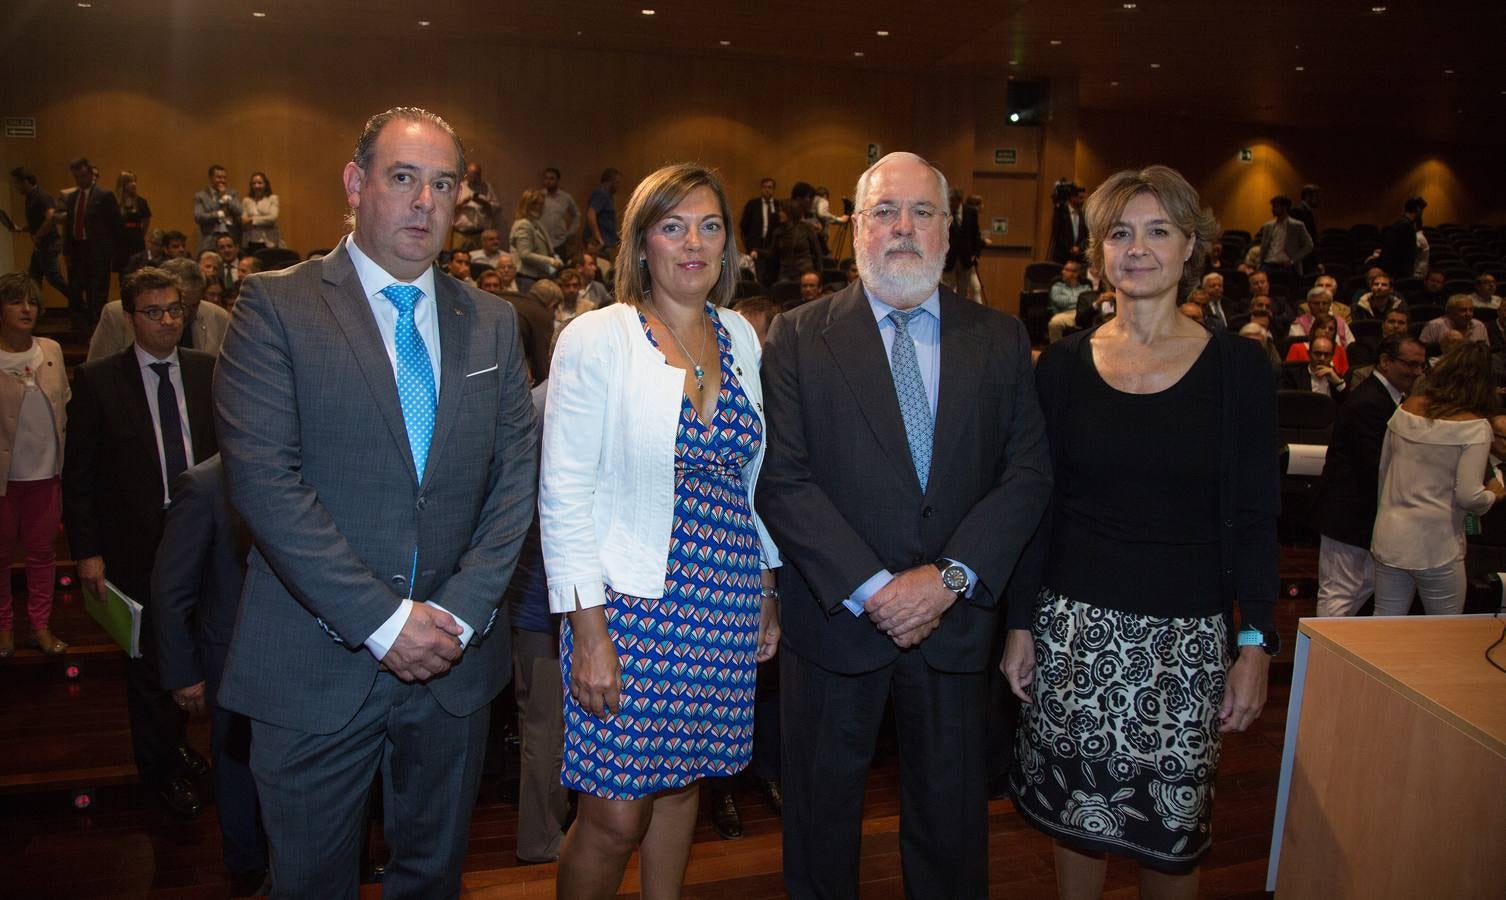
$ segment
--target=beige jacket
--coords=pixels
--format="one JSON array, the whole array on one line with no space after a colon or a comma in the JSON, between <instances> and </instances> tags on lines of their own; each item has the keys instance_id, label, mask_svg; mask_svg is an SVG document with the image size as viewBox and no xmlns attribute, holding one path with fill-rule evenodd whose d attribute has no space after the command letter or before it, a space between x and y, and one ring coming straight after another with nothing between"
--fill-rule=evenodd
<instances>
[{"instance_id":1,"label":"beige jacket","mask_svg":"<svg viewBox=\"0 0 1506 900\"><path fill-rule=\"evenodd\" d=\"M72 396L60 344L48 338L34 337L34 341L41 347L43 361L36 375L37 382L51 405L58 444L57 464L60 470L62 466L67 404ZM9 472L20 412L26 389L19 380L8 377L0 377L0 496L4 496L8 482L3 474Z\"/></svg>"},{"instance_id":2,"label":"beige jacket","mask_svg":"<svg viewBox=\"0 0 1506 900\"><path fill-rule=\"evenodd\" d=\"M134 341L134 330L124 313L121 301L113 300L104 306L98 323L91 337L86 361L91 362L120 352L130 347ZM196 332L193 338L193 348L218 356L230 323L230 313L216 304L205 302L200 304L193 325Z\"/></svg>"}]
</instances>

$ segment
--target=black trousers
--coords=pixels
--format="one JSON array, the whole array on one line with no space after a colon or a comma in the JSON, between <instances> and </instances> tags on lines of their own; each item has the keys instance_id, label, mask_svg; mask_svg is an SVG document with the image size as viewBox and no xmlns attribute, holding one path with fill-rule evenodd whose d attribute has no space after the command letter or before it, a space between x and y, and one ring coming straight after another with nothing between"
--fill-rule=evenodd
<instances>
[{"instance_id":1,"label":"black trousers","mask_svg":"<svg viewBox=\"0 0 1506 900\"><path fill-rule=\"evenodd\" d=\"M59 242L55 239L36 244L30 257L29 274L32 279L40 283L44 280L66 296L70 296L68 282L64 279L59 265L60 249Z\"/></svg>"},{"instance_id":2,"label":"black trousers","mask_svg":"<svg viewBox=\"0 0 1506 900\"><path fill-rule=\"evenodd\" d=\"M83 241L74 243L73 250L68 257L68 290L70 313L76 321L86 321L92 326L109 299L110 257L108 248L92 246L94 242Z\"/></svg>"},{"instance_id":3,"label":"black trousers","mask_svg":"<svg viewBox=\"0 0 1506 900\"><path fill-rule=\"evenodd\" d=\"M150 638L152 625L144 617L142 625L142 658L128 660L127 683L128 714L135 760L142 783L154 788L163 786L181 773L176 748L186 743L186 713L176 707L169 691L162 687L154 642Z\"/></svg>"},{"instance_id":4,"label":"black trousers","mask_svg":"<svg viewBox=\"0 0 1506 900\"><path fill-rule=\"evenodd\" d=\"M901 773L900 840L905 897L962 900L987 897L987 805L984 751L986 675L982 672L948 673L931 668L918 650L904 651L896 661L876 671L854 675L831 672L785 648L781 652L781 696L783 725L784 877L787 892L797 900L833 900L857 897L864 786L886 703L892 700L898 735Z\"/></svg>"}]
</instances>

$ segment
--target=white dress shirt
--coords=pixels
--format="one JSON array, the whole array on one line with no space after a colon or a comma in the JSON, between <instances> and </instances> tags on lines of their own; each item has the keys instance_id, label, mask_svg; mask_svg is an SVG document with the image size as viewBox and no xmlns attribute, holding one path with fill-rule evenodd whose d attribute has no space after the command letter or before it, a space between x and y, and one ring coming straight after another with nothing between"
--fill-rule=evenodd
<instances>
[{"instance_id":1,"label":"white dress shirt","mask_svg":"<svg viewBox=\"0 0 1506 900\"><path fill-rule=\"evenodd\" d=\"M433 369L436 399L440 388L441 350L439 338L434 269L427 266L416 280L408 281L392 276L360 250L352 234L345 239L345 246L367 299L396 378L397 366L395 331L398 313L394 303L379 292L394 284L412 284L423 293L414 308L415 325L424 342ZM366 639L364 645L379 659L385 657L410 615L413 601L411 593L414 579L409 577L409 593L391 617ZM468 645L475 628L458 617L454 618L464 631L459 637L462 646ZM447 612L442 606L425 601L429 605Z\"/></svg>"},{"instance_id":2,"label":"white dress shirt","mask_svg":"<svg viewBox=\"0 0 1506 900\"><path fill-rule=\"evenodd\" d=\"M178 351L175 347L167 358L159 359L151 355L138 344L133 344L135 355L141 368L141 374L152 422L163 486L163 507L169 506L171 498L165 460L158 401L159 375L149 366L164 362L170 365L169 378L176 395L185 458L190 468L197 462L194 458L190 423L187 409Z\"/></svg>"}]
</instances>

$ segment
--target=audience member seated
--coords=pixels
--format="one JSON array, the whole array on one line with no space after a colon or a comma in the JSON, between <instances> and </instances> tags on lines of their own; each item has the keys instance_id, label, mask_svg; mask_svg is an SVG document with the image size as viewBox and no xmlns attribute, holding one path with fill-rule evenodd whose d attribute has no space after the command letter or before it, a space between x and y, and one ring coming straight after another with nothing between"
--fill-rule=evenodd
<instances>
[{"instance_id":1,"label":"audience member seated","mask_svg":"<svg viewBox=\"0 0 1506 900\"><path fill-rule=\"evenodd\" d=\"M1447 279L1445 271L1440 268L1430 268L1423 279L1422 289L1413 300L1418 305L1432 305L1441 307L1445 305L1449 295L1444 289Z\"/></svg>"},{"instance_id":2,"label":"audience member seated","mask_svg":"<svg viewBox=\"0 0 1506 900\"><path fill-rule=\"evenodd\" d=\"M1262 324L1252 320L1241 326L1238 332L1239 336L1253 340L1259 345L1271 364L1273 373L1279 374L1283 368L1283 363L1267 328Z\"/></svg>"},{"instance_id":3,"label":"audience member seated","mask_svg":"<svg viewBox=\"0 0 1506 900\"><path fill-rule=\"evenodd\" d=\"M1049 289L1049 303L1048 340L1053 343L1061 338L1067 330L1076 328L1078 323L1079 303L1083 295L1093 292L1092 286L1081 279L1084 264L1076 259L1069 259L1061 268L1061 276Z\"/></svg>"},{"instance_id":4,"label":"audience member seated","mask_svg":"<svg viewBox=\"0 0 1506 900\"><path fill-rule=\"evenodd\" d=\"M1352 321L1353 314L1350 306L1338 299L1340 295L1338 281L1333 275L1321 274L1315 278L1313 286L1328 291L1332 302L1331 311L1334 316L1346 323ZM1308 312L1306 301L1298 307L1298 314Z\"/></svg>"},{"instance_id":5,"label":"audience member seated","mask_svg":"<svg viewBox=\"0 0 1506 900\"><path fill-rule=\"evenodd\" d=\"M524 349L532 384L538 385L549 377L551 352L555 333L554 308L550 305L547 288L525 293L503 291L499 296L513 305L518 321L520 342Z\"/></svg>"},{"instance_id":6,"label":"audience member seated","mask_svg":"<svg viewBox=\"0 0 1506 900\"><path fill-rule=\"evenodd\" d=\"M445 270L452 277L468 285L475 285L471 277L470 256L469 251L458 249L451 251L445 263Z\"/></svg>"},{"instance_id":7,"label":"audience member seated","mask_svg":"<svg viewBox=\"0 0 1506 900\"><path fill-rule=\"evenodd\" d=\"M588 298L599 308L613 303L613 293L611 287L611 281L606 272L599 270L601 261L597 255L587 252L582 255L580 269L583 278L588 292Z\"/></svg>"},{"instance_id":8,"label":"audience member seated","mask_svg":"<svg viewBox=\"0 0 1506 900\"><path fill-rule=\"evenodd\" d=\"M1227 330L1229 324L1232 319L1249 311L1247 306L1225 295L1225 280L1223 275L1218 272L1208 272L1201 278L1200 289L1206 294L1205 316L1211 327L1218 327Z\"/></svg>"},{"instance_id":9,"label":"audience member seated","mask_svg":"<svg viewBox=\"0 0 1506 900\"><path fill-rule=\"evenodd\" d=\"M501 276L493 269L486 269L476 279L476 286L483 291L501 297L503 293Z\"/></svg>"},{"instance_id":10,"label":"audience member seated","mask_svg":"<svg viewBox=\"0 0 1506 900\"><path fill-rule=\"evenodd\" d=\"M1308 311L1298 316L1290 327L1289 337L1310 336L1318 325L1332 325L1336 332L1336 339L1339 344L1346 347L1353 343L1355 339L1346 322L1332 313L1333 302L1331 293L1325 288L1315 286L1308 291L1306 306Z\"/></svg>"},{"instance_id":11,"label":"audience member seated","mask_svg":"<svg viewBox=\"0 0 1506 900\"><path fill-rule=\"evenodd\" d=\"M247 195L242 199L241 232L241 247L248 253L267 248L285 247L278 226L280 211L280 202L265 174L258 171L251 174Z\"/></svg>"},{"instance_id":12,"label":"audience member seated","mask_svg":"<svg viewBox=\"0 0 1506 900\"><path fill-rule=\"evenodd\" d=\"M61 655L69 646L49 629L56 577L56 546L61 516L60 474L62 469L66 406L71 394L61 346L51 339L32 335L42 311L39 287L26 273L0 275L0 374L0 406L4 411L0 442L8 468L5 480L0 482L0 548L7 561L13 559L18 541L24 549L27 611L31 645L49 655ZM14 653L12 573L7 565L0 580L0 660Z\"/></svg>"},{"instance_id":13,"label":"audience member seated","mask_svg":"<svg viewBox=\"0 0 1506 900\"><path fill-rule=\"evenodd\" d=\"M1475 280L1475 289L1472 293L1455 295L1469 298L1476 309L1487 308L1494 310L1498 310L1500 306L1500 297L1495 294L1497 283L1495 277L1489 273L1481 273Z\"/></svg>"},{"instance_id":14,"label":"audience member seated","mask_svg":"<svg viewBox=\"0 0 1506 900\"><path fill-rule=\"evenodd\" d=\"M1407 310L1408 303L1399 295L1392 292L1392 282L1390 277L1385 271L1373 270L1374 274L1368 280L1370 290L1359 298L1353 306L1354 316L1359 319L1383 319L1387 313L1393 309Z\"/></svg>"},{"instance_id":15,"label":"audience member seated","mask_svg":"<svg viewBox=\"0 0 1506 900\"><path fill-rule=\"evenodd\" d=\"M496 229L488 228L481 233L479 248L470 252L470 260L472 264L479 264L494 268L496 267L503 252L500 234Z\"/></svg>"},{"instance_id":16,"label":"audience member seated","mask_svg":"<svg viewBox=\"0 0 1506 900\"><path fill-rule=\"evenodd\" d=\"M237 283L241 282L250 275L262 271L262 265L260 260L256 256L247 254L240 257L236 263Z\"/></svg>"},{"instance_id":17,"label":"audience member seated","mask_svg":"<svg viewBox=\"0 0 1506 900\"><path fill-rule=\"evenodd\" d=\"M1474 318L1474 304L1470 295L1460 294L1452 297L1447 301L1444 315L1431 320L1423 328L1419 338L1424 344L1442 344L1444 334L1450 331L1457 331L1470 341L1485 343L1489 343L1488 333L1484 323Z\"/></svg>"},{"instance_id":18,"label":"audience member seated","mask_svg":"<svg viewBox=\"0 0 1506 900\"><path fill-rule=\"evenodd\" d=\"M1200 324L1205 324L1204 317L1203 307L1195 302L1188 301L1181 304L1178 308L1178 312L1190 319Z\"/></svg>"},{"instance_id":19,"label":"audience member seated","mask_svg":"<svg viewBox=\"0 0 1506 900\"><path fill-rule=\"evenodd\" d=\"M202 296L202 300L214 306L225 308L224 299L225 293L227 289L219 282L207 282Z\"/></svg>"},{"instance_id":20,"label":"audience member seated","mask_svg":"<svg viewBox=\"0 0 1506 900\"><path fill-rule=\"evenodd\" d=\"M216 237L215 249L219 256L219 263L218 280L222 286L228 286L239 279L237 265L240 253L234 242L227 234Z\"/></svg>"},{"instance_id":21,"label":"audience member seated","mask_svg":"<svg viewBox=\"0 0 1506 900\"><path fill-rule=\"evenodd\" d=\"M185 308L184 323L180 345L218 355L229 325L229 312L217 305L203 306L202 302L209 280L204 278L202 267L186 259L170 259L159 268L177 278L182 302ZM90 341L86 361L90 362L119 352L131 346L135 338L132 318L124 311L120 299L105 305Z\"/></svg>"},{"instance_id":22,"label":"audience member seated","mask_svg":"<svg viewBox=\"0 0 1506 900\"><path fill-rule=\"evenodd\" d=\"M814 272L808 272L801 275L799 283L801 304L821 298L823 290L819 274Z\"/></svg>"},{"instance_id":23,"label":"audience member seated","mask_svg":"<svg viewBox=\"0 0 1506 900\"><path fill-rule=\"evenodd\" d=\"M766 296L755 296L736 300L731 307L746 319L753 328L761 345L766 342L769 328L774 318L783 311L779 304Z\"/></svg>"},{"instance_id":24,"label":"audience member seated","mask_svg":"<svg viewBox=\"0 0 1506 900\"><path fill-rule=\"evenodd\" d=\"M499 255L494 270L501 280L501 293L524 293L526 289L520 284L517 275L517 268L515 259L509 251L502 251Z\"/></svg>"},{"instance_id":25,"label":"audience member seated","mask_svg":"<svg viewBox=\"0 0 1506 900\"><path fill-rule=\"evenodd\" d=\"M858 274L855 259L849 257L842 260L839 267L844 282L850 284L858 279Z\"/></svg>"},{"instance_id":26,"label":"audience member seated","mask_svg":"<svg viewBox=\"0 0 1506 900\"><path fill-rule=\"evenodd\" d=\"M166 233L161 229L152 229L144 236L144 243L145 249L130 256L123 265L120 271L121 279L140 269L149 266L160 266L168 257L164 248Z\"/></svg>"},{"instance_id":27,"label":"audience member seated","mask_svg":"<svg viewBox=\"0 0 1506 900\"><path fill-rule=\"evenodd\" d=\"M1329 395L1336 400L1341 400L1347 387L1342 376L1335 363L1335 345L1332 338L1323 334L1320 327L1320 332L1307 343L1295 343L1283 368L1281 387L1285 389L1308 391ZM1304 352L1298 356L1295 352L1300 347Z\"/></svg>"},{"instance_id":28,"label":"audience member seated","mask_svg":"<svg viewBox=\"0 0 1506 900\"><path fill-rule=\"evenodd\" d=\"M1272 299L1265 295L1256 295L1250 299L1250 320L1265 327L1271 335L1273 340L1284 340L1288 335L1289 323L1283 323L1274 316Z\"/></svg>"}]
</instances>

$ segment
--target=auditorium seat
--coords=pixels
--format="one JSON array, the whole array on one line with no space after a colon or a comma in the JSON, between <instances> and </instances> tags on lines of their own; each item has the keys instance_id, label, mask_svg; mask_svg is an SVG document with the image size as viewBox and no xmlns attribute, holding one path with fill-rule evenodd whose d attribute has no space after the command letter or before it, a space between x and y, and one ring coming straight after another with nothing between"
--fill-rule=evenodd
<instances>
[{"instance_id":1,"label":"auditorium seat","mask_svg":"<svg viewBox=\"0 0 1506 900\"><path fill-rule=\"evenodd\" d=\"M258 250L253 254L262 267L262 271L273 271L283 269L300 262L302 258L297 251L285 248L274 248L270 247Z\"/></svg>"},{"instance_id":2,"label":"auditorium seat","mask_svg":"<svg viewBox=\"0 0 1506 900\"><path fill-rule=\"evenodd\" d=\"M1408 314L1410 322L1415 324L1419 323L1423 324L1444 314L1444 309L1441 305L1421 304L1409 307Z\"/></svg>"},{"instance_id":3,"label":"auditorium seat","mask_svg":"<svg viewBox=\"0 0 1506 900\"><path fill-rule=\"evenodd\" d=\"M1048 289L1056 281L1060 278L1062 265L1048 260L1029 263L1025 269L1023 289L1027 291Z\"/></svg>"},{"instance_id":4,"label":"auditorium seat","mask_svg":"<svg viewBox=\"0 0 1506 900\"><path fill-rule=\"evenodd\" d=\"M1382 332L1382 321L1373 319L1357 319L1349 323L1350 331L1358 341L1379 342Z\"/></svg>"}]
</instances>

